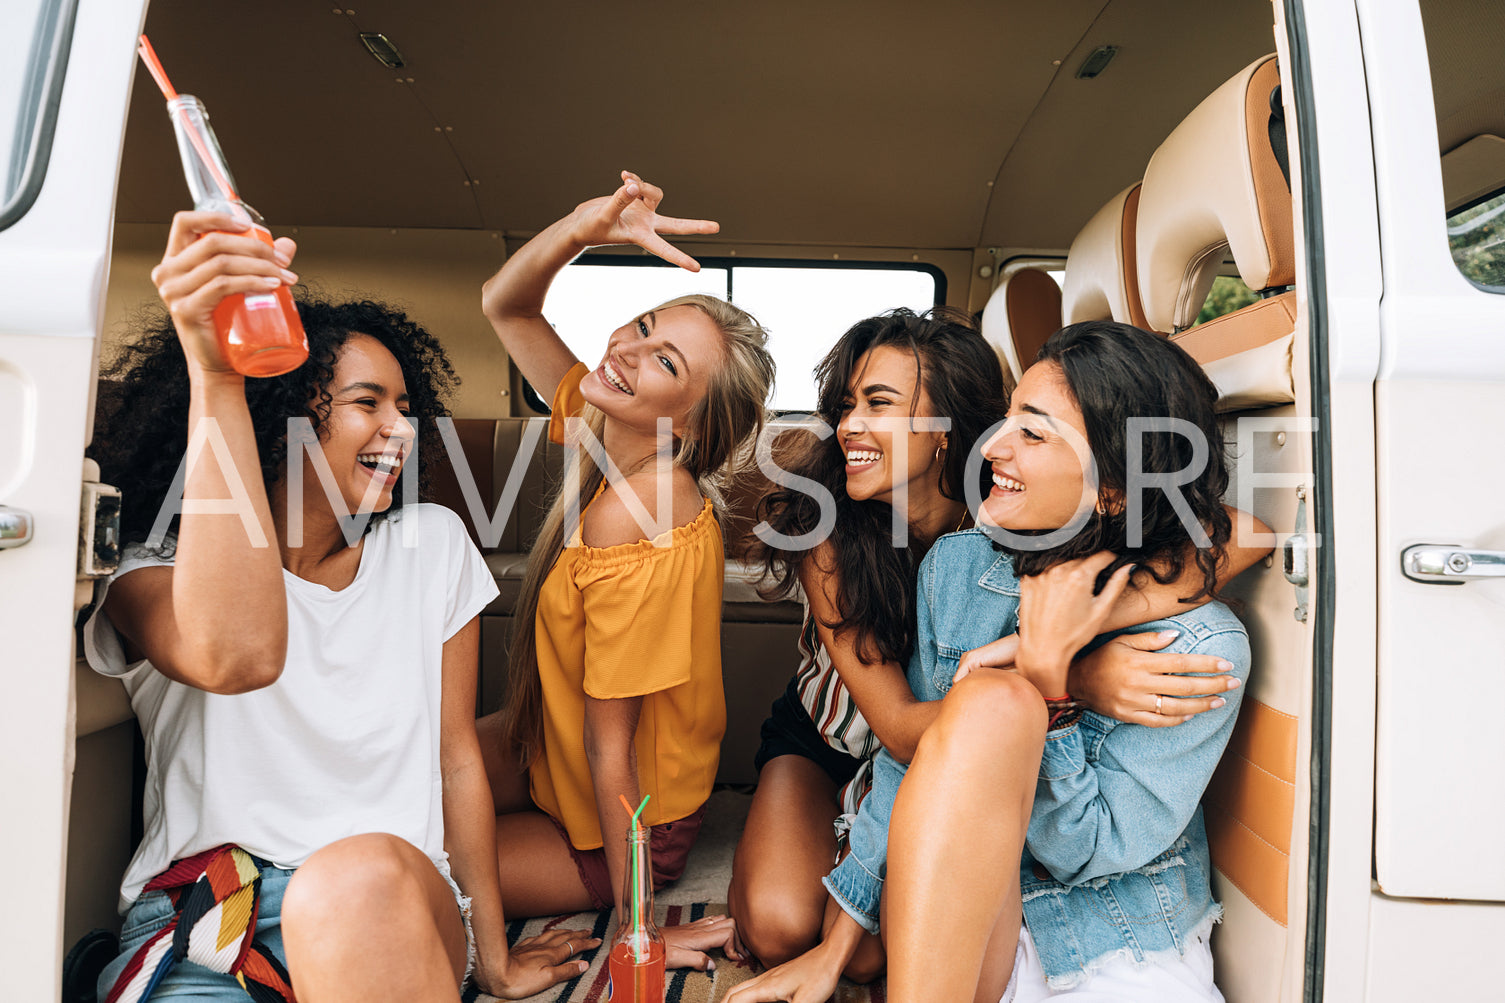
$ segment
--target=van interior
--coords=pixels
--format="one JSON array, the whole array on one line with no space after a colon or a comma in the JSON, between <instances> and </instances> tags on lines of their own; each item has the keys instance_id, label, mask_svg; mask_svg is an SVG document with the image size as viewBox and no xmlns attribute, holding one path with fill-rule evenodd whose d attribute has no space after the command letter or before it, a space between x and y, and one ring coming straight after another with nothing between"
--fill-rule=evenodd
<instances>
[{"instance_id":1,"label":"van interior","mask_svg":"<svg viewBox=\"0 0 1505 1003\"><path fill-rule=\"evenodd\" d=\"M1051 331L1067 323L1111 317L1177 338L1217 383L1237 466L1285 486L1228 495L1284 537L1307 527L1312 448L1298 421L1314 414L1298 140L1282 6L1265 0L1072 0L916 5L898 0L713 5L502 4L473 0L434 5L365 0L354 6L154 0L144 28L179 89L203 99L242 191L278 232L299 241L298 273L330 296L357 292L397 304L442 339L463 382L452 404L464 465L430 442L439 494L471 527L502 590L484 616L479 712L499 706L513 602L562 452L537 433L545 415L479 311L479 287L519 245L584 199L611 191L624 167L664 187L667 213L718 219L720 234L676 241L737 293L748 271L785 272L822 301L819 311L779 305L773 333L816 354L779 359L779 407L793 411L812 402L810 363L852 322L888 306L948 304L974 314L1015 380ZM1309 596L1275 555L1233 583L1256 659L1236 735L1204 801L1224 919L1213 936L1218 983L1232 1003L1301 998L1307 942L1313 640ZM117 886L140 829L141 742L121 688L79 664L76 762L68 856L65 944L96 928L118 931ZM799 604L759 598L756 569L737 560L762 483L751 479L731 493L722 646L729 718L714 809L729 813L694 860L725 868L750 789L759 725L795 667ZM143 69L132 92L118 192L103 361L130 339L173 213L189 205L163 100ZM1435 69L1441 153L1482 142L1486 160L1505 144L1505 70L1476 62ZM845 301L836 283L852 274L926 277L928 303ZM632 249L587 256L632 287L691 279ZM1428 17L1429 43L1468 51L1466 17ZM522 479L517 506L497 532L487 525L515 470ZM666 296L646 291L608 304L623 319ZM108 387L100 389L96 429L109 423Z\"/></svg>"}]
</instances>

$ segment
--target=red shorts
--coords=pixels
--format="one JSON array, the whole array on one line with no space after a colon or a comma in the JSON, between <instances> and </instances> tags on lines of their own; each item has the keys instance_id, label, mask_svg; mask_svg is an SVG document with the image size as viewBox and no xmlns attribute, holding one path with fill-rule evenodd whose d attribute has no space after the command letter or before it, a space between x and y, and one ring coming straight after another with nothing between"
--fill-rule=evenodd
<instances>
[{"instance_id":1,"label":"red shorts","mask_svg":"<svg viewBox=\"0 0 1505 1003\"><path fill-rule=\"evenodd\" d=\"M655 825L650 828L649 844L652 861L652 881L654 889L658 890L681 876L685 869L689 853L702 825L705 809L704 804L690 815L676 821ZM579 876L596 909L612 908L615 900L604 849L581 850L574 847L564 827L550 816L576 864Z\"/></svg>"}]
</instances>

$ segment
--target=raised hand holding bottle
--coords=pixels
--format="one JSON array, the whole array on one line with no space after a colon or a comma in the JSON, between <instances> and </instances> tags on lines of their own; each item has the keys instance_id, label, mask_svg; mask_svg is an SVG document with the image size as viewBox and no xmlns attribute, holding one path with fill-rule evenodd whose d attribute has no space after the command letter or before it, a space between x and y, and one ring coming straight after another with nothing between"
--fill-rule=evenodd
<instances>
[{"instance_id":1,"label":"raised hand holding bottle","mask_svg":"<svg viewBox=\"0 0 1505 1003\"><path fill-rule=\"evenodd\" d=\"M283 374L300 366L308 357L308 342L288 286L281 285L271 292L227 295L214 311L214 320L226 359L237 372L247 376L269 377ZM165 95L188 186L197 210L224 213L251 224L251 235L272 246L273 238L259 213L240 198L203 104L193 95L179 95L172 87L145 35L141 36L140 55Z\"/></svg>"}]
</instances>

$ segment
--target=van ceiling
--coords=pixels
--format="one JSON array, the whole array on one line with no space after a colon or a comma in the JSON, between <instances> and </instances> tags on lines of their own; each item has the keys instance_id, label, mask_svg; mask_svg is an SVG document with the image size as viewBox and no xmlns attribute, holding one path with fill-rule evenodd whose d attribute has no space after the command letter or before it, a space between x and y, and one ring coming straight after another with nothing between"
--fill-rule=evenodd
<instances>
[{"instance_id":1,"label":"van ceiling","mask_svg":"<svg viewBox=\"0 0 1505 1003\"><path fill-rule=\"evenodd\" d=\"M914 3L908 0L696 4L361 0L352 8L287 0L250 5L222 0L153 0L145 27L177 88L204 100L243 194L274 224L482 229L527 236L589 196L609 191L624 166L667 188L665 212L716 217L737 242L953 249L990 245L1063 249L1098 206L1141 175L1154 148L1205 95L1273 45L1269 0L1077 0ZM186 204L186 192L161 97L143 69L133 90L118 207L121 222L161 222ZM400 49L406 65L394 71L378 63L357 39L360 31L382 32ZM1095 80L1073 76L1086 55L1101 45L1118 45L1118 55Z\"/></svg>"}]
</instances>

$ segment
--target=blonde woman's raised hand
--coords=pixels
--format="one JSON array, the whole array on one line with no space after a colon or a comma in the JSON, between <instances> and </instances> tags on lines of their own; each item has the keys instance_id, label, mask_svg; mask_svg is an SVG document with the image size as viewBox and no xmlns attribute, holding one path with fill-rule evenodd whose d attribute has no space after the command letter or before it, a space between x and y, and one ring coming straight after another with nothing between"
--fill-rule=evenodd
<instances>
[{"instance_id":1,"label":"blonde woman's raised hand","mask_svg":"<svg viewBox=\"0 0 1505 1003\"><path fill-rule=\"evenodd\" d=\"M617 244L635 244L673 264L694 272L700 269L698 262L666 241L659 235L712 234L719 232L719 223L709 220L680 218L661 215L656 211L665 196L662 190L628 171L622 171L622 184L615 193L581 203L572 215L570 231L575 241L586 246Z\"/></svg>"},{"instance_id":2,"label":"blonde woman's raised hand","mask_svg":"<svg viewBox=\"0 0 1505 1003\"><path fill-rule=\"evenodd\" d=\"M253 236L250 224L227 214L195 211L175 213L164 257L150 275L169 313L190 364L190 376L195 372L233 373L218 339L213 318L214 309L228 296L236 294L263 294L297 282L297 276L287 269L297 248L292 240L280 237L271 247Z\"/></svg>"}]
</instances>

